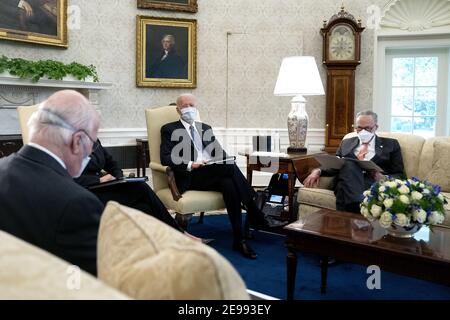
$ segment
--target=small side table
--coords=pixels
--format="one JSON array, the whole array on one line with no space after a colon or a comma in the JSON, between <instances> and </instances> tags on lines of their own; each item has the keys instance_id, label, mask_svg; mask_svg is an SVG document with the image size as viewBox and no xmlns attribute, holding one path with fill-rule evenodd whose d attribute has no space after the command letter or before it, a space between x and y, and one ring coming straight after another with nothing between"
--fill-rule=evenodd
<instances>
[{"instance_id":1,"label":"small side table","mask_svg":"<svg viewBox=\"0 0 450 320\"><path fill-rule=\"evenodd\" d=\"M136 162L137 174L138 178L140 175L140 171L141 167L143 172L142 176L146 176L146 169L148 166L150 162L149 150L148 139L141 139L137 138L136 141Z\"/></svg>"}]
</instances>

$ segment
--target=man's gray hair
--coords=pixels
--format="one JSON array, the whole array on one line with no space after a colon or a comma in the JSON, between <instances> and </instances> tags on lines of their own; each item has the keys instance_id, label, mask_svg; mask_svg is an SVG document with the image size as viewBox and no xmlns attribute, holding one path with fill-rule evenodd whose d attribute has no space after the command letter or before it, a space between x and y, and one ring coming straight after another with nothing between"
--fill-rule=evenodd
<instances>
[{"instance_id":1,"label":"man's gray hair","mask_svg":"<svg viewBox=\"0 0 450 320\"><path fill-rule=\"evenodd\" d=\"M181 103L182 98L186 97L190 97L195 101L196 101L196 97L193 94L189 93L183 93L185 94L181 94L178 98L177 97L176 104L179 108Z\"/></svg>"},{"instance_id":2,"label":"man's gray hair","mask_svg":"<svg viewBox=\"0 0 450 320\"><path fill-rule=\"evenodd\" d=\"M360 116L372 116L372 117L374 120L375 124L377 124L378 116L376 113L370 110L364 110L366 111L361 111L357 113L356 118L358 118Z\"/></svg>"},{"instance_id":3,"label":"man's gray hair","mask_svg":"<svg viewBox=\"0 0 450 320\"><path fill-rule=\"evenodd\" d=\"M82 130L89 134L93 132L98 124L99 117L97 112L86 98L81 94L73 90L63 90L54 94L38 106L38 111L34 113L28 122L30 130L30 141L36 135L55 145L64 145L70 143L72 134L78 130Z\"/></svg>"},{"instance_id":4,"label":"man's gray hair","mask_svg":"<svg viewBox=\"0 0 450 320\"><path fill-rule=\"evenodd\" d=\"M165 34L162 39L162 41L166 38L168 38L174 46L175 44L175 37L173 35L169 34Z\"/></svg>"}]
</instances>

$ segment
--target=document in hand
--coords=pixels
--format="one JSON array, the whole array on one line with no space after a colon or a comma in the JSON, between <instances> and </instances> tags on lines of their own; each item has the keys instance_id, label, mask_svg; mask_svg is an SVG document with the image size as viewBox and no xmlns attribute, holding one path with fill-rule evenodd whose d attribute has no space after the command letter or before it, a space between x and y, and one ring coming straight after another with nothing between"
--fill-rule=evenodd
<instances>
[{"instance_id":1,"label":"document in hand","mask_svg":"<svg viewBox=\"0 0 450 320\"><path fill-rule=\"evenodd\" d=\"M143 182L148 181L148 177L144 176L146 177L135 177L125 178L127 177L120 178L113 180L101 183L94 185L88 187L89 190L106 187L118 184L124 183Z\"/></svg>"},{"instance_id":2,"label":"document in hand","mask_svg":"<svg viewBox=\"0 0 450 320\"><path fill-rule=\"evenodd\" d=\"M205 164L205 165L220 164L225 164L234 163L236 158L235 156L231 156L233 157L228 157L224 159L217 159L219 160L212 159Z\"/></svg>"},{"instance_id":3,"label":"document in hand","mask_svg":"<svg viewBox=\"0 0 450 320\"><path fill-rule=\"evenodd\" d=\"M373 162L369 160L361 160L350 158L342 158L326 154L319 154L314 156L315 158L320 164L324 169L340 169L344 165L345 161L353 161L357 163L363 170L370 171L374 170L379 172L383 172L383 169L381 168Z\"/></svg>"}]
</instances>

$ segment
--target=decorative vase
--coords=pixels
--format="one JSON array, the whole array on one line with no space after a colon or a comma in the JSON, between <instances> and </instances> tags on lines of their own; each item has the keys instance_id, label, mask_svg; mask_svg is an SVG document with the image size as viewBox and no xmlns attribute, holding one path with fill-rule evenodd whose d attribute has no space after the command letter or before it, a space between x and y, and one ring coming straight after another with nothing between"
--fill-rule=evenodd
<instances>
[{"instance_id":1,"label":"decorative vase","mask_svg":"<svg viewBox=\"0 0 450 320\"><path fill-rule=\"evenodd\" d=\"M422 224L415 223L411 223L410 225L403 227L393 224L388 228L387 229L388 234L394 237L401 238L412 238L416 232L417 232L421 229L422 225Z\"/></svg>"},{"instance_id":2,"label":"decorative vase","mask_svg":"<svg viewBox=\"0 0 450 320\"><path fill-rule=\"evenodd\" d=\"M289 139L290 144L288 152L302 152L306 151L305 144L309 118L308 117L305 106L305 102L301 101L295 101L291 101L291 110L288 116L287 122Z\"/></svg>"}]
</instances>

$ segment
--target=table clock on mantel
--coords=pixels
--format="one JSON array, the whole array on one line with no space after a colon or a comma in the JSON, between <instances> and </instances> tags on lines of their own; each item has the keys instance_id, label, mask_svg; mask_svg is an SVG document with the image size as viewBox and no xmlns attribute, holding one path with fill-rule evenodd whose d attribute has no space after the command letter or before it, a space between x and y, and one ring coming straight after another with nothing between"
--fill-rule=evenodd
<instances>
[{"instance_id":1,"label":"table clock on mantel","mask_svg":"<svg viewBox=\"0 0 450 320\"><path fill-rule=\"evenodd\" d=\"M360 59L361 49L361 34L364 29L361 25L361 21L356 19L341 7L341 11L330 18L328 22L324 21L323 27L320 32L323 36L323 64L327 70L326 99L326 134L324 151L334 154L345 134L353 130L354 116L355 90L355 71L357 66L361 63Z\"/></svg>"}]
</instances>

